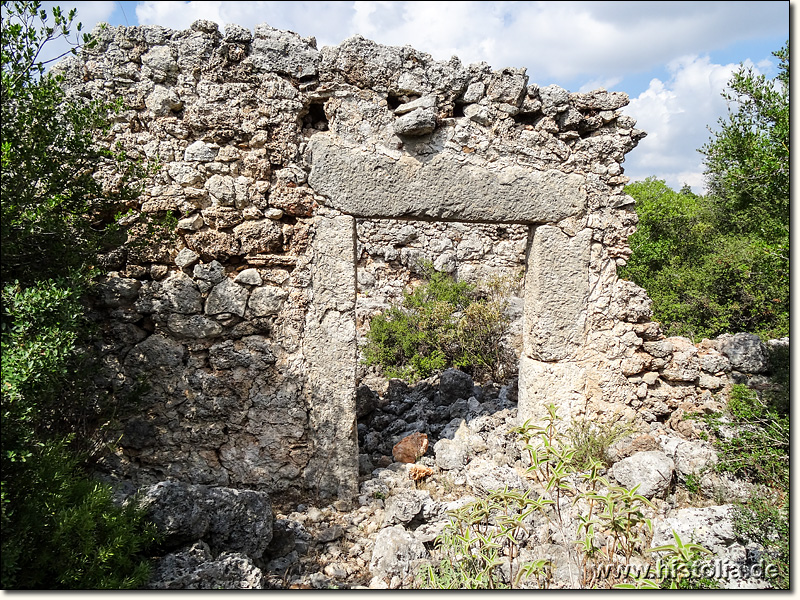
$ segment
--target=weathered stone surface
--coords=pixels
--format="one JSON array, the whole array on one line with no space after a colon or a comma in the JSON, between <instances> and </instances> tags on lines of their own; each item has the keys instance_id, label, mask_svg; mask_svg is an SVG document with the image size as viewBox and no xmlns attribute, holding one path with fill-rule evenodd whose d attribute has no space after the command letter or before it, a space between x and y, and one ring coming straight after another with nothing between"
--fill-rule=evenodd
<instances>
[{"instance_id":1,"label":"weathered stone surface","mask_svg":"<svg viewBox=\"0 0 800 600\"><path fill-rule=\"evenodd\" d=\"M551 363L533 360L524 355L520 357L519 378L519 407L520 417L523 421L529 419L535 422L543 422L548 416L547 405L553 402L558 408L558 416L568 422L578 415L585 405L586 383L586 373L584 368L574 363Z\"/></svg>"},{"instance_id":2,"label":"weathered stone surface","mask_svg":"<svg viewBox=\"0 0 800 600\"><path fill-rule=\"evenodd\" d=\"M218 336L222 333L223 327L216 322L201 315L190 315L170 314L167 321L167 326L170 331L176 335L191 338L210 338Z\"/></svg>"},{"instance_id":3,"label":"weathered stone surface","mask_svg":"<svg viewBox=\"0 0 800 600\"><path fill-rule=\"evenodd\" d=\"M175 259L175 264L180 268L187 268L195 264L200 258L198 254L187 248L183 248L178 254Z\"/></svg>"},{"instance_id":4,"label":"weathered stone surface","mask_svg":"<svg viewBox=\"0 0 800 600\"><path fill-rule=\"evenodd\" d=\"M582 187L582 178L552 170L537 172L515 167L507 167L499 171L460 162L439 155L423 162L407 154L398 160L348 147L329 134L318 134L309 141L312 157L312 170L308 180L313 189L327 197L330 206L359 217L411 217L435 219L457 219L467 221L500 221L526 223L555 222L579 212L585 206L585 192Z\"/></svg>"},{"instance_id":5,"label":"weathered stone surface","mask_svg":"<svg viewBox=\"0 0 800 600\"><path fill-rule=\"evenodd\" d=\"M214 559L207 544L203 542L197 542L177 552L166 555L155 562L153 573L146 587L149 589L164 590L190 589L194 590L205 589L262 589L263 574L248 557L240 553L222 553Z\"/></svg>"},{"instance_id":6,"label":"weathered stone surface","mask_svg":"<svg viewBox=\"0 0 800 600\"><path fill-rule=\"evenodd\" d=\"M377 577L388 577L397 576L404 578L414 574L417 561L424 559L427 555L424 545L401 526L398 525L381 530L376 538L369 566L371 573Z\"/></svg>"},{"instance_id":7,"label":"weathered stone surface","mask_svg":"<svg viewBox=\"0 0 800 600\"><path fill-rule=\"evenodd\" d=\"M130 302L137 298L142 282L129 278L113 277L106 280L101 286L102 292L102 301L106 306L114 308Z\"/></svg>"},{"instance_id":8,"label":"weathered stone surface","mask_svg":"<svg viewBox=\"0 0 800 600\"><path fill-rule=\"evenodd\" d=\"M393 127L394 132L400 136L422 136L430 133L435 129L437 121L437 116L434 108L418 108L402 115L394 122Z\"/></svg>"},{"instance_id":9,"label":"weathered stone surface","mask_svg":"<svg viewBox=\"0 0 800 600\"><path fill-rule=\"evenodd\" d=\"M266 24L256 25L255 32L255 38L252 42L252 53L248 60L261 72L277 72L297 78L302 78L316 75L320 59L320 55L312 38L302 38L296 33L276 29Z\"/></svg>"},{"instance_id":10,"label":"weathered stone surface","mask_svg":"<svg viewBox=\"0 0 800 600\"><path fill-rule=\"evenodd\" d=\"M201 264L195 265L193 273L195 278L207 281L213 284L220 283L225 277L225 271L223 266L218 261L214 260L207 264Z\"/></svg>"},{"instance_id":11,"label":"weathered stone surface","mask_svg":"<svg viewBox=\"0 0 800 600\"><path fill-rule=\"evenodd\" d=\"M663 495L669 487L674 469L674 462L667 455L662 452L654 450L636 453L615 463L612 469L613 477L621 484L630 489L638 485L638 493L648 498Z\"/></svg>"},{"instance_id":12,"label":"weathered stone surface","mask_svg":"<svg viewBox=\"0 0 800 600\"><path fill-rule=\"evenodd\" d=\"M240 245L242 253L259 253L280 251L283 239L281 226L270 219L265 219L260 221L247 221L239 225L234 228L234 234Z\"/></svg>"},{"instance_id":13,"label":"weathered stone surface","mask_svg":"<svg viewBox=\"0 0 800 600\"><path fill-rule=\"evenodd\" d=\"M266 493L247 490L192 485L166 480L144 490L141 505L148 510L149 518L158 526L164 537L164 543L173 547L201 540L206 541L213 551L241 552L254 558L260 558L271 540L273 518L269 499Z\"/></svg>"},{"instance_id":14,"label":"weathered stone surface","mask_svg":"<svg viewBox=\"0 0 800 600\"><path fill-rule=\"evenodd\" d=\"M666 455L674 460L675 468L679 480L685 481L688 476L700 476L712 470L718 459L716 451L707 443L681 440L675 437L661 436L659 440L662 449Z\"/></svg>"},{"instance_id":15,"label":"weathered stone surface","mask_svg":"<svg viewBox=\"0 0 800 600\"><path fill-rule=\"evenodd\" d=\"M468 448L464 444L454 440L440 439L434 446L436 461L437 466L445 470L455 470L463 468L467 463L469 456Z\"/></svg>"},{"instance_id":16,"label":"weathered stone surface","mask_svg":"<svg viewBox=\"0 0 800 600\"><path fill-rule=\"evenodd\" d=\"M283 305L288 296L288 292L276 286L267 286L256 287L252 290L248 303L249 308L254 316L266 316L278 313Z\"/></svg>"},{"instance_id":17,"label":"weathered stone surface","mask_svg":"<svg viewBox=\"0 0 800 600\"><path fill-rule=\"evenodd\" d=\"M421 514L425 505L432 502L429 491L409 490L392 495L386 502L386 510L383 522L383 526L400 525L404 525L410 522L416 517Z\"/></svg>"},{"instance_id":18,"label":"weathered stone surface","mask_svg":"<svg viewBox=\"0 0 800 600\"><path fill-rule=\"evenodd\" d=\"M226 278L212 289L206 301L205 312L208 315L216 315L224 313L229 313L237 315L241 317L244 315L248 300L249 292L246 288L236 283L232 280Z\"/></svg>"},{"instance_id":19,"label":"weathered stone surface","mask_svg":"<svg viewBox=\"0 0 800 600\"><path fill-rule=\"evenodd\" d=\"M584 342L587 305L589 290L588 270L590 251L591 230L586 229L571 238L553 226L541 226L536 228L528 257L528 270L526 274L524 342L525 353L532 358L543 361L563 360L574 356Z\"/></svg>"},{"instance_id":20,"label":"weathered stone surface","mask_svg":"<svg viewBox=\"0 0 800 600\"><path fill-rule=\"evenodd\" d=\"M766 347L757 335L745 333L738 333L733 335L727 334L721 335L718 340L719 351L727 357L730 362L732 368L747 373L760 373L767 370L769 363L769 357Z\"/></svg>"},{"instance_id":21,"label":"weathered stone surface","mask_svg":"<svg viewBox=\"0 0 800 600\"><path fill-rule=\"evenodd\" d=\"M234 279L234 283L256 286L260 286L262 283L262 279L257 269L250 268L252 269L246 269L240 272Z\"/></svg>"},{"instance_id":22,"label":"weathered stone surface","mask_svg":"<svg viewBox=\"0 0 800 600\"><path fill-rule=\"evenodd\" d=\"M311 283L314 294L312 302L306 315L303 351L306 357L309 382L306 390L311 408L310 425L317 433L315 441L316 452L305 474L311 487L317 487L321 493L329 496L334 495L345 501L353 499L357 491L358 467L358 444L355 418L356 408L355 400L357 355L355 321L356 278L353 253L354 221L351 217L333 215L316 217L312 249L315 261Z\"/></svg>"},{"instance_id":23,"label":"weathered stone surface","mask_svg":"<svg viewBox=\"0 0 800 600\"><path fill-rule=\"evenodd\" d=\"M426 453L428 446L428 439L426 434L417 432L405 437L396 444L391 451L396 462L413 463Z\"/></svg>"},{"instance_id":24,"label":"weathered stone surface","mask_svg":"<svg viewBox=\"0 0 800 600\"><path fill-rule=\"evenodd\" d=\"M524 490L528 487L520 475L511 467L503 465L496 465L484 460L473 460L468 466L466 470L466 478L467 482L476 492L484 494L490 491L497 490L501 490L506 487L517 490Z\"/></svg>"}]
</instances>

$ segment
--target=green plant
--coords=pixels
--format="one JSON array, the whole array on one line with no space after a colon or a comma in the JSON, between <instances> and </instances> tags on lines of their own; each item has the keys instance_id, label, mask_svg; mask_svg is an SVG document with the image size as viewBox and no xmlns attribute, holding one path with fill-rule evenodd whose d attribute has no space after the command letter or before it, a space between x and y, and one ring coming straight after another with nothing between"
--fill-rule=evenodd
<instances>
[{"instance_id":1,"label":"green plant","mask_svg":"<svg viewBox=\"0 0 800 600\"><path fill-rule=\"evenodd\" d=\"M532 578L539 586L546 587L549 580L549 562L545 560L530 561L520 564L515 560L519 555L520 540L527 532L526 519L535 511L542 512L549 501L541 498L535 499L529 496L530 492L523 493L506 489L499 491L490 491L486 498L477 499L449 513L450 519L442 534L437 538L437 550L441 557L438 566L430 565L425 569L421 586L442 589L498 589L518 586L522 580ZM503 571L506 564L509 570L507 576Z\"/></svg>"},{"instance_id":2,"label":"green plant","mask_svg":"<svg viewBox=\"0 0 800 600\"><path fill-rule=\"evenodd\" d=\"M697 568L702 566L704 556L708 556L712 553L700 544L683 542L675 530L672 530L674 544L658 546L649 549L650 553L666 552L667 554L661 566L662 577L658 587L673 589L715 589L719 586L715 580L698 574L703 569Z\"/></svg>"},{"instance_id":3,"label":"green plant","mask_svg":"<svg viewBox=\"0 0 800 600\"><path fill-rule=\"evenodd\" d=\"M593 461L598 461L607 467L611 465L611 460L608 454L609 447L633 431L631 424L627 422L616 421L610 424L599 425L587 419L575 419L567 432L570 445L576 450L573 458L576 468L581 469L589 468Z\"/></svg>"},{"instance_id":4,"label":"green plant","mask_svg":"<svg viewBox=\"0 0 800 600\"><path fill-rule=\"evenodd\" d=\"M790 429L789 416L780 412L768 403L764 396L742 384L731 386L726 412L707 416L706 420L716 437L715 443L719 456L717 470L783 489L788 489Z\"/></svg>"},{"instance_id":5,"label":"green plant","mask_svg":"<svg viewBox=\"0 0 800 600\"><path fill-rule=\"evenodd\" d=\"M87 388L92 357L85 305L97 252L108 247L121 232L107 229L119 207L138 192L137 165L120 152L98 144L95 137L109 130L108 114L120 105L70 100L61 88L59 77L47 72L38 55L46 42L69 37L76 11L65 14L57 7L52 9L53 25L39 2L2 2L2 209L2 251L0 279L2 286L2 381L0 385L2 412L2 558L2 588L114 588L139 586L147 579L147 551L155 541L154 529L134 507L118 508L112 501L109 487L91 480L85 468L100 419L114 409L113 400ZM84 44L94 43L84 35Z\"/></svg>"},{"instance_id":6,"label":"green plant","mask_svg":"<svg viewBox=\"0 0 800 600\"><path fill-rule=\"evenodd\" d=\"M563 542L572 541L573 552L568 552L567 565L572 576L573 563L581 577L573 585L587 587L658 588L662 585L712 587L714 582L683 577L684 563L694 564L707 550L696 544L684 544L676 534L674 545L655 548L649 552L667 552L667 570L653 578L653 564L633 563L633 557L647 557L652 526L644 511L655 506L637 491L638 486L632 489L612 485L602 475L603 463L591 457L584 463L575 462L569 436L559 431L557 409L550 404L545 422L539 426L528 421L515 429L523 441L531 463L528 471L543 492L536 498L531 488L524 493L510 490L492 491L484 498L477 499L450 513L450 521L437 540L438 564L428 566L418 580L417 586L454 589L459 588L549 587L554 566L548 557L517 564L523 547L530 539L534 516L539 515L558 531ZM564 512L565 504L579 505L576 529L569 530L574 524L571 516ZM599 532L604 532L602 541L598 538ZM676 573L677 579L667 579Z\"/></svg>"},{"instance_id":7,"label":"green plant","mask_svg":"<svg viewBox=\"0 0 800 600\"><path fill-rule=\"evenodd\" d=\"M700 476L693 473L689 473L686 477L684 484L688 492L692 494L696 494L700 492Z\"/></svg>"},{"instance_id":8,"label":"green plant","mask_svg":"<svg viewBox=\"0 0 800 600\"><path fill-rule=\"evenodd\" d=\"M775 589L790 589L790 523L789 494L785 494L782 500L754 495L747 504L739 504L734 511L734 532L743 539L758 543L765 549L766 563L773 568L764 568L767 580Z\"/></svg>"},{"instance_id":9,"label":"green plant","mask_svg":"<svg viewBox=\"0 0 800 600\"><path fill-rule=\"evenodd\" d=\"M457 281L447 273L436 271L431 263L422 265L427 281L411 292L405 294L401 306L395 306L372 318L363 351L366 364L381 366L387 376L404 378L413 381L429 376L434 372L452 366L468 371L475 377L486 377L498 380L512 372L513 363L507 349L500 343L508 328L509 318L505 313L506 303L504 294L508 291L500 281L488 282L482 289L470 284Z\"/></svg>"},{"instance_id":10,"label":"green plant","mask_svg":"<svg viewBox=\"0 0 800 600\"><path fill-rule=\"evenodd\" d=\"M148 553L160 539L154 525L147 522L143 513L133 502L121 508L112 501L110 486L92 480L82 471L79 457L67 447L66 442L50 442L35 450L27 459L23 482L11 478L12 487L4 485L2 563L2 584L5 589L127 589L140 587L146 582L150 572Z\"/></svg>"},{"instance_id":11,"label":"green plant","mask_svg":"<svg viewBox=\"0 0 800 600\"><path fill-rule=\"evenodd\" d=\"M688 187L676 192L654 177L625 187L636 202L638 229L629 239L633 254L619 274L645 288L653 301L653 313L668 335L684 335L697 339L734 331L750 331L770 338L789 335L789 155L789 43L773 54L779 59L778 74L772 81L743 66L734 74L724 94L731 111L701 151L705 156L705 171L709 193L705 196L694 195Z\"/></svg>"}]
</instances>

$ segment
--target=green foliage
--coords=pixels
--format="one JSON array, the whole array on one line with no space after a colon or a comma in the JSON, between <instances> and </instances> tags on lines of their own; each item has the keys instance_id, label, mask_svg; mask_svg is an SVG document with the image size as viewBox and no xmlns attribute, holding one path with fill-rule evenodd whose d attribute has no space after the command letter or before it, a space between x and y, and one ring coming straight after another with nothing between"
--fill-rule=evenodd
<instances>
[{"instance_id":1,"label":"green foliage","mask_svg":"<svg viewBox=\"0 0 800 600\"><path fill-rule=\"evenodd\" d=\"M38 57L44 44L59 37L68 38L75 12L65 16L57 7L52 10L54 26L47 26L47 15L38 2L3 2L2 30L2 251L0 278L2 286L2 443L2 588L11 589L119 588L140 586L148 575L144 552L155 539L152 527L134 507L121 508L113 504L109 487L92 481L83 468L97 419L114 406L97 404L98 395L86 393L91 363L83 298L88 291L95 253L109 241L105 223L112 221L118 205L137 190L129 183L137 168L120 153L107 151L95 142L95 136L107 130L108 104L70 102ZM105 186L94 176L99 169L112 176L113 184Z\"/></svg>"},{"instance_id":2,"label":"green foliage","mask_svg":"<svg viewBox=\"0 0 800 600\"><path fill-rule=\"evenodd\" d=\"M633 253L627 265L620 270L620 275L645 288L653 302L654 319L661 323L668 335L682 335L696 339L733 331L750 331L767 336L782 336L788 334L789 314L789 287L783 261L759 238L725 230L717 219L718 212L713 199L671 190L663 181L650 178L627 186L626 191L635 198L639 222L638 229L629 239Z\"/></svg>"},{"instance_id":3,"label":"green foliage","mask_svg":"<svg viewBox=\"0 0 800 600\"><path fill-rule=\"evenodd\" d=\"M525 521L534 511L542 511L550 501L541 498L535 499L529 497L530 491L523 493L506 489L499 491L492 491L484 498L477 499L449 513L450 519L443 532L437 539L438 549L443 556L437 566L430 565L424 573L423 587L442 589L500 589L512 587L523 579L534 578L541 588L546 587L550 579L550 564L547 560L529 561L519 565L515 563L522 537L527 535L529 528ZM506 555L511 569L510 577L506 578L502 573Z\"/></svg>"},{"instance_id":4,"label":"green foliage","mask_svg":"<svg viewBox=\"0 0 800 600\"><path fill-rule=\"evenodd\" d=\"M106 231L104 225L111 222L117 207L138 193L134 178L141 167L120 152L105 148L95 142L95 135L109 130L109 113L119 110L120 104L69 100L60 86L60 77L47 72L39 57L42 46L55 39L68 37L75 15L74 10L65 16L57 6L52 10L53 26L47 25L47 15L38 2L3 2L2 41L2 195L3 283L17 279L25 284L40 278L56 278L70 270L79 269L103 245ZM94 175L102 167L110 184L105 185ZM91 45L93 40L83 35L84 44Z\"/></svg>"},{"instance_id":5,"label":"green foliage","mask_svg":"<svg viewBox=\"0 0 800 600\"><path fill-rule=\"evenodd\" d=\"M403 297L402 307L394 306L372 318L366 344L362 349L367 365L380 365L388 377L398 377L414 381L451 366L470 372L475 378L486 377L498 380L512 372L513 366L507 350L499 343L507 331L510 320L505 313L509 284L501 281L488 282L483 290L464 282L459 282L446 273L437 271L429 264L424 266L427 281Z\"/></svg>"},{"instance_id":6,"label":"green foliage","mask_svg":"<svg viewBox=\"0 0 800 600\"><path fill-rule=\"evenodd\" d=\"M717 470L782 489L788 489L789 471L790 422L788 412L782 413L756 392L744 385L732 385L726 413L712 414L706 418L716 437L715 445L719 454Z\"/></svg>"},{"instance_id":7,"label":"green foliage","mask_svg":"<svg viewBox=\"0 0 800 600\"><path fill-rule=\"evenodd\" d=\"M737 506L734 513L734 530L736 534L745 540L753 541L761 545L766 551L767 564L773 565L774 571L770 569L764 569L770 584L777 589L789 589L790 577L790 525L789 494L784 495L783 502L766 497L756 495L745 505Z\"/></svg>"},{"instance_id":8,"label":"green foliage","mask_svg":"<svg viewBox=\"0 0 800 600\"><path fill-rule=\"evenodd\" d=\"M146 523L143 513L133 504L120 508L113 503L109 486L93 481L82 472L74 452L67 449L65 442L50 442L33 448L33 453L27 457L24 477L3 483L2 585L4 589L112 589L141 587L146 581L151 570L144 554L158 539L154 525Z\"/></svg>"},{"instance_id":9,"label":"green foliage","mask_svg":"<svg viewBox=\"0 0 800 600\"><path fill-rule=\"evenodd\" d=\"M574 420L567 433L570 443L575 450L573 461L575 467L580 470L589 469L594 462L598 462L609 468L612 462L608 454L608 450L610 446L633 431L630 423L616 421L615 423L601 426L586 419Z\"/></svg>"},{"instance_id":10,"label":"green foliage","mask_svg":"<svg viewBox=\"0 0 800 600\"><path fill-rule=\"evenodd\" d=\"M557 430L557 409L551 405L544 425L535 425L528 421L515 430L524 442L531 464L528 471L543 493L535 497L532 489L524 493L509 490L495 491L450 513L450 522L436 543L440 564L428 567L422 584L427 587L450 588L548 587L552 579L552 563L546 558L520 562L521 548L534 529L556 530L563 541L573 540L573 550L569 553L568 566L571 574L574 565L579 578L573 585L611 587L622 576L620 566L629 565L633 557L642 556L649 537L650 523L643 513L645 507L654 505L636 491L612 485L601 475L603 464L590 458L587 464L575 460L576 450L571 444L569 435ZM570 531L572 521L563 511L567 503L581 506L577 529ZM537 515L544 518L549 524L536 526L534 519ZM596 536L599 531L606 531L606 541L601 544Z\"/></svg>"},{"instance_id":11,"label":"green foliage","mask_svg":"<svg viewBox=\"0 0 800 600\"><path fill-rule=\"evenodd\" d=\"M789 55L788 44L774 55L780 59L779 74L771 81L743 67L732 78L724 95L732 109L712 139L703 149L709 193L702 198L685 189L675 193L664 182L652 178L629 185L625 190L636 200L639 228L629 239L634 255L620 274L645 288L652 299L654 316L670 335L684 335L697 339L727 332L747 331L774 338L789 334Z\"/></svg>"}]
</instances>

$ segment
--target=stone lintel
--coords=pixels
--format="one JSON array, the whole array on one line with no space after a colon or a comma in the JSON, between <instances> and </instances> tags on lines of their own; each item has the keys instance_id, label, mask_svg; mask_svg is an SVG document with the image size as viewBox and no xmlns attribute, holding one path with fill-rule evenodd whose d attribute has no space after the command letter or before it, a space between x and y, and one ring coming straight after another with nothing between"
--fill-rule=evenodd
<instances>
[{"instance_id":1,"label":"stone lintel","mask_svg":"<svg viewBox=\"0 0 800 600\"><path fill-rule=\"evenodd\" d=\"M398 160L373 152L365 152L344 144L332 134L317 134L309 140L312 168L308 183L316 192L327 197L331 207L354 216L364 218L413 218L429 220L453 220L473 222L552 223L583 212L587 203L583 177L555 170L537 171L517 166L508 166L495 169L459 161L453 153L444 151L422 161L406 153Z\"/></svg>"}]
</instances>

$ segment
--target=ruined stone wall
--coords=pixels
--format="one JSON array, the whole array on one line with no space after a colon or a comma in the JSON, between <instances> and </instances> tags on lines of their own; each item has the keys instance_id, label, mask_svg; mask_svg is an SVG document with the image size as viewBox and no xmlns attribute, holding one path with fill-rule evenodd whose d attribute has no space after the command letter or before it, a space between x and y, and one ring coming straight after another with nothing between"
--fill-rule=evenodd
<instances>
[{"instance_id":1,"label":"ruined stone wall","mask_svg":"<svg viewBox=\"0 0 800 600\"><path fill-rule=\"evenodd\" d=\"M661 338L643 290L617 278L616 269L631 254L626 240L637 224L632 199L625 194L621 162L644 135L621 110L629 100L623 93L574 93L530 83L524 69L493 69L484 63L463 66L456 57L443 63L409 47L385 47L356 36L335 47L316 48L315 40L261 25L254 31L199 20L184 32L153 26L97 30L98 47L60 65L69 92L86 97L122 98L125 104L106 141L160 167L147 181L136 211L177 216L176 240L169 243L134 243L106 257L103 385L137 393L139 403L106 467L141 484L166 479L347 499L354 496L358 474L355 412L358 328L416 280L416 259L424 258L465 280L504 275L522 282L518 294L521 418L537 417L549 401L562 406L561 416L622 414L640 418L643 374L660 352L645 345Z\"/></svg>"}]
</instances>

